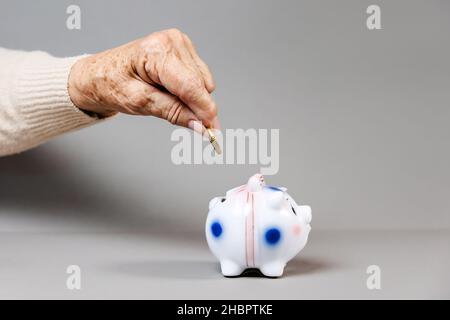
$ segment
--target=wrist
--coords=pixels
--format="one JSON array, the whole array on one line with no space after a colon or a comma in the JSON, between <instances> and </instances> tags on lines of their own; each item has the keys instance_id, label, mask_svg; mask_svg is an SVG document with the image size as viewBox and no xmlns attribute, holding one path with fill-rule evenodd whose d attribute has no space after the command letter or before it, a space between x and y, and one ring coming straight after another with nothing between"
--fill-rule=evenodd
<instances>
[{"instance_id":1,"label":"wrist","mask_svg":"<svg viewBox=\"0 0 450 320\"><path fill-rule=\"evenodd\" d=\"M106 108L100 104L97 103L94 98L89 96L95 96L93 94L92 85L88 79L86 79L88 74L87 63L88 57L84 57L75 62L70 71L68 81L68 93L73 104L79 109L90 115L94 114L103 117L108 117L117 113L116 111Z\"/></svg>"}]
</instances>

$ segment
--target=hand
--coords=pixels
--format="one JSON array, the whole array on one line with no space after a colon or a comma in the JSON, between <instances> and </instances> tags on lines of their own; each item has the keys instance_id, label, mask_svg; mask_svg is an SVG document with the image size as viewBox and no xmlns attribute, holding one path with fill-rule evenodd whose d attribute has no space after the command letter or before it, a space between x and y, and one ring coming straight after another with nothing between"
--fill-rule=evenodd
<instances>
[{"instance_id":1,"label":"hand","mask_svg":"<svg viewBox=\"0 0 450 320\"><path fill-rule=\"evenodd\" d=\"M215 86L212 76L207 66L199 57L190 39L177 29L170 29L152 34L119 47L102 52L79 60L74 64L70 73L68 87L70 96L74 104L82 110L93 112L103 116L108 116L118 112L136 115L150 115L165 119L173 124L193 128L193 121L201 121L205 126L218 129L217 108L211 96Z\"/></svg>"}]
</instances>

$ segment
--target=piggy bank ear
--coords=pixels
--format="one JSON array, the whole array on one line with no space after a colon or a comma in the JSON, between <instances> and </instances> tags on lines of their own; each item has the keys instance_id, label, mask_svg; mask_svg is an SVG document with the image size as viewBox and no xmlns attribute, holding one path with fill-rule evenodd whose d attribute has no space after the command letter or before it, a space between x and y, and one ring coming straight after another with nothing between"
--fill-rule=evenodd
<instances>
[{"instance_id":1,"label":"piggy bank ear","mask_svg":"<svg viewBox=\"0 0 450 320\"><path fill-rule=\"evenodd\" d=\"M308 224L311 222L312 218L312 211L310 206L304 205L302 205L297 207L299 212L300 212L300 215L304 218L306 223Z\"/></svg>"},{"instance_id":2,"label":"piggy bank ear","mask_svg":"<svg viewBox=\"0 0 450 320\"><path fill-rule=\"evenodd\" d=\"M273 192L269 197L268 202L269 200L269 204L273 209L277 210L281 209L282 206L285 199L285 197L284 192L276 191L278 192Z\"/></svg>"},{"instance_id":3,"label":"piggy bank ear","mask_svg":"<svg viewBox=\"0 0 450 320\"><path fill-rule=\"evenodd\" d=\"M217 203L221 202L222 197L217 197L213 198L211 201L210 199L209 205L209 209L212 209Z\"/></svg>"}]
</instances>

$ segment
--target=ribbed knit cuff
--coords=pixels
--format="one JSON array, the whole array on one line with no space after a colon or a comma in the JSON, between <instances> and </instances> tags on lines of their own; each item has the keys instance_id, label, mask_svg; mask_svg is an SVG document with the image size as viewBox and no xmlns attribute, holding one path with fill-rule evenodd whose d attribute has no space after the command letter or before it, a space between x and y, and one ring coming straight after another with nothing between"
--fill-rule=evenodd
<instances>
[{"instance_id":1,"label":"ribbed knit cuff","mask_svg":"<svg viewBox=\"0 0 450 320\"><path fill-rule=\"evenodd\" d=\"M28 144L35 145L40 143L54 136L70 131L90 125L99 119L95 116L90 116L79 109L72 103L68 91L68 79L72 65L83 56L68 58L56 58L42 52L35 52L21 64L15 84L14 89L15 102L23 120L21 124L23 131L27 133Z\"/></svg>"}]
</instances>

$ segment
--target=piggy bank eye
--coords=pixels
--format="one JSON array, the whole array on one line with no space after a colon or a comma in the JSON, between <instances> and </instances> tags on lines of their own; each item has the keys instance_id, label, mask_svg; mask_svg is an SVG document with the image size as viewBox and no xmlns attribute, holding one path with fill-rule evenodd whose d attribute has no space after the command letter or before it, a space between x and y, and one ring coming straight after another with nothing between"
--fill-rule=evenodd
<instances>
[{"instance_id":1,"label":"piggy bank eye","mask_svg":"<svg viewBox=\"0 0 450 320\"><path fill-rule=\"evenodd\" d=\"M292 210L295 215L297 215L294 207L291 205Z\"/></svg>"},{"instance_id":2,"label":"piggy bank eye","mask_svg":"<svg viewBox=\"0 0 450 320\"><path fill-rule=\"evenodd\" d=\"M222 198L221 201L222 203L226 201L226 198Z\"/></svg>"},{"instance_id":3,"label":"piggy bank eye","mask_svg":"<svg viewBox=\"0 0 450 320\"><path fill-rule=\"evenodd\" d=\"M292 212L296 215L297 215L296 211L294 207L289 199L290 198L286 198L287 201L291 207Z\"/></svg>"}]
</instances>

